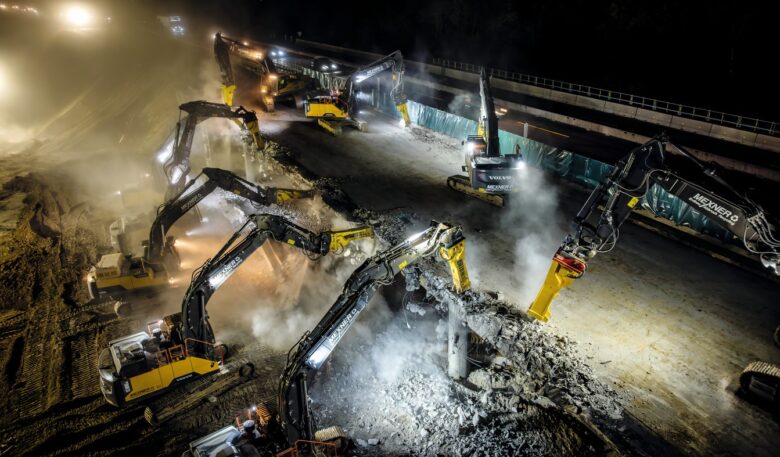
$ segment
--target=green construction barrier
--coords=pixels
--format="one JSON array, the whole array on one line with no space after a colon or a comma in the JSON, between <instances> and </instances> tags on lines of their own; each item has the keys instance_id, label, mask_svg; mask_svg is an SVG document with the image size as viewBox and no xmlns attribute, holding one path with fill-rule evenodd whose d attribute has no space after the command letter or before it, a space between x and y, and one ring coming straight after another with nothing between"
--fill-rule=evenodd
<instances>
[{"instance_id":1,"label":"green construction barrier","mask_svg":"<svg viewBox=\"0 0 780 457\"><path fill-rule=\"evenodd\" d=\"M549 173L591 188L606 180L614 167L608 164L547 145L500 129L499 136L502 154L513 154L516 146L519 146L525 160L529 165L544 170ZM641 205L658 216L668 219L677 224L728 242L738 241L730 232L716 224L688 205L658 186L652 186L642 200ZM409 100L407 104L410 118L413 123L448 136L465 140L467 136L477 132L477 122L472 120ZM385 113L400 117L388 95L383 90L375 106Z\"/></svg>"}]
</instances>

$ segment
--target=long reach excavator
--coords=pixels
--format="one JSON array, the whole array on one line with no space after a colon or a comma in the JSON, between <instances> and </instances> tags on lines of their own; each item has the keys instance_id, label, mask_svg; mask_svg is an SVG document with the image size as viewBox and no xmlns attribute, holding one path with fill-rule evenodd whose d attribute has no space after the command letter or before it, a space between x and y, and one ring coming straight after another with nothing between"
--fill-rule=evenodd
<instances>
[{"instance_id":1,"label":"long reach excavator","mask_svg":"<svg viewBox=\"0 0 780 457\"><path fill-rule=\"evenodd\" d=\"M635 149L618 162L607 179L594 189L574 220L575 234L569 234L556 252L542 288L528 310L528 315L546 322L550 317L550 304L562 289L585 274L587 263L597 254L611 251L617 243L622 225L652 186L660 187L732 234L747 251L757 256L763 266L780 276L780 240L775 232L777 225L755 201L733 187L706 164L701 162L682 147L674 145L665 135L660 135ZM774 402L780 401L780 368L768 363L759 361L748 364L740 377L742 390ZM684 158L700 176L683 178L668 165L666 154L668 149L676 152Z\"/></svg>"},{"instance_id":2,"label":"long reach excavator","mask_svg":"<svg viewBox=\"0 0 780 457\"><path fill-rule=\"evenodd\" d=\"M219 189L247 200L254 205L264 206L282 204L292 199L312 198L314 191L277 188L266 188L250 182L228 171L215 168L204 168L200 175L188 182L178 195L158 208L156 217L151 225L148 240L144 242L144 255L140 257L133 257L120 252L104 255L97 264L91 268L87 276L88 287L92 298L106 297L121 298L120 305L127 307L131 305L126 299L146 294L153 294L169 285L171 278L171 272L178 270L179 258L175 248L175 239L167 235L172 226L183 216L206 197ZM118 314L124 313L117 309Z\"/></svg>"},{"instance_id":3,"label":"long reach excavator","mask_svg":"<svg viewBox=\"0 0 780 457\"><path fill-rule=\"evenodd\" d=\"M231 62L231 55L236 57L236 62L259 76L259 99L266 111L275 112L275 101L281 99L293 99L301 96L308 90L314 86L314 80L303 75L292 74L279 71L267 54L245 42L241 42L227 37L217 32L214 38L214 53L220 72L222 82L221 89L223 103L228 106L232 106L236 87L236 83Z\"/></svg>"},{"instance_id":4,"label":"long reach excavator","mask_svg":"<svg viewBox=\"0 0 780 457\"><path fill-rule=\"evenodd\" d=\"M313 258L340 252L352 241L373 236L373 230L369 227L314 233L280 216L267 214L252 215L217 253L196 271L183 299L181 311L147 325L147 330L112 340L99 356L99 375L101 390L107 402L116 406L122 406L152 397L176 386L221 371L224 367L224 359L227 347L217 342L208 318L207 305L214 293L236 270L240 265L268 240L286 244L300 249ZM162 406L148 408L145 414L149 423L156 423L179 411L196 400L192 398L181 399L172 394Z\"/></svg>"},{"instance_id":5,"label":"long reach excavator","mask_svg":"<svg viewBox=\"0 0 780 457\"><path fill-rule=\"evenodd\" d=\"M503 207L507 196L515 189L520 170L526 166L520 153L502 155L500 150L498 120L491 91L489 78L483 66L480 72L480 96L481 104L476 135L469 135L464 143L466 147L465 160L462 170L466 172L468 176L456 175L450 176L447 180L448 187L496 206Z\"/></svg>"},{"instance_id":6,"label":"long reach excavator","mask_svg":"<svg viewBox=\"0 0 780 457\"><path fill-rule=\"evenodd\" d=\"M410 124L407 106L407 97L405 93L403 80L404 70L403 54L398 50L365 66L360 68L345 78L338 76L333 77L333 86L330 94L310 97L304 102L305 117L316 119L318 124L327 131L337 136L342 132L341 124L347 124L355 127L362 131L367 131L367 122L356 119L358 85L388 69L392 72L393 85L391 95L396 108L402 117L401 124L407 128Z\"/></svg>"},{"instance_id":7,"label":"long reach excavator","mask_svg":"<svg viewBox=\"0 0 780 457\"><path fill-rule=\"evenodd\" d=\"M470 284L465 259L465 239L459 226L433 221L430 227L395 246L368 259L354 271L347 281L341 294L314 329L304 334L299 342L289 351L287 364L280 381L278 419L283 445L290 448L278 455L335 455L348 439L341 427L333 426L317 430L310 411L308 393L315 375L381 286L392 284L399 272L405 277L407 290L417 290L421 288L417 263L420 259L433 256L448 263L455 291L461 294L470 288ZM258 435L231 425L190 443L190 449L185 453L193 457L220 456L242 457L260 455L258 449L267 445Z\"/></svg>"}]
</instances>

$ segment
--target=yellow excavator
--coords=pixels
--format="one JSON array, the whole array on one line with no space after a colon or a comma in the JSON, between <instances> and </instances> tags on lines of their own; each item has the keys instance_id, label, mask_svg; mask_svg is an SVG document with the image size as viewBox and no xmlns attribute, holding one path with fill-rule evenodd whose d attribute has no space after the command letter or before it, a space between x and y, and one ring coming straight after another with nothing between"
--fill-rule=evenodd
<instances>
[{"instance_id":1,"label":"yellow excavator","mask_svg":"<svg viewBox=\"0 0 780 457\"><path fill-rule=\"evenodd\" d=\"M215 168L204 168L201 174L189 182L179 194L158 208L157 215L151 226L148 239L144 244L144 255L140 257L133 257L120 252L104 255L100 260L89 272L87 278L88 288L92 298L107 297L127 299L146 294L154 294L162 288L168 287L171 280L170 272L178 270L179 258L174 245L176 240L167 235L172 226L183 216L206 197L219 189L247 200L254 205L271 205L282 204L292 199L311 198L314 193L310 190L267 188L252 183L228 171ZM125 308L131 306L126 300L118 303ZM117 314L123 314L117 309Z\"/></svg>"},{"instance_id":2,"label":"yellow excavator","mask_svg":"<svg viewBox=\"0 0 780 457\"><path fill-rule=\"evenodd\" d=\"M236 85L230 55L236 56L241 66L260 76L259 87L260 95L259 99L267 112L275 112L275 100L282 99L293 99L302 95L307 91L314 87L314 80L303 75L290 74L278 71L273 62L263 51L252 46L247 43L228 38L220 33L216 33L214 39L214 53L220 71L222 83L221 88L222 98L225 105L232 106Z\"/></svg>"},{"instance_id":3,"label":"yellow excavator","mask_svg":"<svg viewBox=\"0 0 780 457\"><path fill-rule=\"evenodd\" d=\"M312 380L376 293L382 286L392 284L400 272L405 279L407 290L422 290L416 263L425 257L435 257L448 263L455 291L461 294L471 288L465 258L465 239L459 226L433 221L428 229L368 259L354 271L346 282L340 295L313 330L304 333L299 342L289 351L287 363L280 381L278 416L277 424L280 428L280 443L270 443L290 448L276 455L303 456L339 455L348 439L344 431L339 425L316 429L310 409L309 390ZM227 426L192 442L184 455L191 457L256 455L269 444L251 433L256 425L254 421Z\"/></svg>"},{"instance_id":4,"label":"yellow excavator","mask_svg":"<svg viewBox=\"0 0 780 457\"><path fill-rule=\"evenodd\" d=\"M512 155L502 155L500 150L498 120L487 74L483 66L480 73L480 92L481 106L476 135L469 135L464 143L466 147L465 164L462 168L468 176L456 175L448 177L447 183L450 188L491 204L495 206L504 207L507 196L515 189L519 171L526 166L519 151Z\"/></svg>"},{"instance_id":5,"label":"yellow excavator","mask_svg":"<svg viewBox=\"0 0 780 457\"><path fill-rule=\"evenodd\" d=\"M780 275L780 241L775 229L779 224L770 218L759 205L719 176L714 169L694 157L682 147L675 145L664 135L659 135L631 152L617 163L608 179L594 189L574 220L576 228L575 235L569 234L554 256L543 285L528 311L529 315L542 321L549 320L551 303L560 291L584 275L588 263L596 254L611 251L617 243L622 225L652 186L659 186L737 237L748 252L757 255L763 266L770 269L775 275ZM746 394L780 405L780 367L760 360L749 364L740 375L740 387ZM682 177L668 165L667 149L675 151L692 166L698 176Z\"/></svg>"},{"instance_id":6,"label":"yellow excavator","mask_svg":"<svg viewBox=\"0 0 780 457\"><path fill-rule=\"evenodd\" d=\"M402 117L401 125L409 127L410 123L407 105L407 100L403 84L404 64L402 54L399 50L395 52L357 70L345 78L337 76L333 78L334 87L329 94L308 97L304 104L304 111L307 118L316 119L318 124L327 131L335 135L340 135L342 124L351 125L361 131L367 131L367 123L356 119L357 109L357 101L356 94L360 83L373 77L385 70L392 70L393 86L391 93L396 108Z\"/></svg>"},{"instance_id":7,"label":"yellow excavator","mask_svg":"<svg viewBox=\"0 0 780 457\"><path fill-rule=\"evenodd\" d=\"M313 258L340 252L352 241L373 236L373 230L369 227L314 233L280 216L268 214L255 214L247 221L212 258L196 271L183 299L181 312L170 315L148 325L147 330L110 341L99 357L99 375L101 390L107 402L120 407L161 393L177 385L220 371L224 366L225 346L217 343L206 309L209 300L216 291L236 270L241 264L268 240L286 244L300 249ZM146 417L151 422L158 422L153 410L147 410ZM172 404L184 404L176 398Z\"/></svg>"}]
</instances>

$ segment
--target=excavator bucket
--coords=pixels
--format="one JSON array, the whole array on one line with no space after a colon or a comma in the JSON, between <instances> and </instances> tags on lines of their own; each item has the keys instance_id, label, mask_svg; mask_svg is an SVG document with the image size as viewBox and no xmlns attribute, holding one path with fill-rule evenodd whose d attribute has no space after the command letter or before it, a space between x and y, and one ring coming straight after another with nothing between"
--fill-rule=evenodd
<instances>
[{"instance_id":1,"label":"excavator bucket","mask_svg":"<svg viewBox=\"0 0 780 457\"><path fill-rule=\"evenodd\" d=\"M549 310L552 302L562 289L569 286L573 281L583 275L586 267L585 263L578 259L564 255L559 251L554 256L543 285L535 300L528 309L528 314L533 317L544 322L548 321L551 314Z\"/></svg>"},{"instance_id":2,"label":"excavator bucket","mask_svg":"<svg viewBox=\"0 0 780 457\"><path fill-rule=\"evenodd\" d=\"M455 289L458 293L462 293L470 288L470 281L465 261L465 239L461 238L451 245L440 247L440 256L447 261L450 267L453 282Z\"/></svg>"}]
</instances>

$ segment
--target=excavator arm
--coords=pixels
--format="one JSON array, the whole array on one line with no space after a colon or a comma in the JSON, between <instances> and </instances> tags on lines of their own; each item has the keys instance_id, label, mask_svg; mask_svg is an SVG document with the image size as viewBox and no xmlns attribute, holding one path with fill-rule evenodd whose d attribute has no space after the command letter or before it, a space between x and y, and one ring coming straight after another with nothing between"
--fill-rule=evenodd
<instances>
[{"instance_id":1,"label":"excavator arm","mask_svg":"<svg viewBox=\"0 0 780 457\"><path fill-rule=\"evenodd\" d=\"M267 112L274 112L274 96L277 91L276 83L278 74L272 60L259 51L252 48L246 44L224 36L218 32L214 38L214 53L220 72L222 84L221 89L223 104L232 107L236 84L231 63L231 54L237 55L248 69L259 75L261 79L260 98Z\"/></svg>"},{"instance_id":2,"label":"excavator arm","mask_svg":"<svg viewBox=\"0 0 780 457\"><path fill-rule=\"evenodd\" d=\"M236 85L230 59L230 44L228 40L222 37L221 33L217 32L215 36L214 41L214 54L219 68L222 83L221 90L223 103L228 106L232 106Z\"/></svg>"},{"instance_id":3,"label":"excavator arm","mask_svg":"<svg viewBox=\"0 0 780 457\"><path fill-rule=\"evenodd\" d=\"M456 291L462 293L470 287L465 261L465 239L459 226L433 222L428 229L365 261L348 279L340 296L313 330L305 334L296 346L292 348L288 356L288 362L280 381L279 422L286 435L289 444L293 445L300 440L315 440L314 426L308 406L308 384L339 342L380 287L392 283L399 272L403 272L423 257L436 256L448 262ZM417 281L417 275L408 275L407 280Z\"/></svg>"},{"instance_id":4,"label":"excavator arm","mask_svg":"<svg viewBox=\"0 0 780 457\"><path fill-rule=\"evenodd\" d=\"M549 319L551 302L562 288L566 287L584 274L589 260L599 253L612 250L619 239L620 228L652 185L658 185L730 232L741 241L746 250L759 256L763 265L778 274L778 265L780 261L780 242L774 233L775 225L769 221L762 208L745 195L735 189L703 163L697 160L683 148L673 144L664 136L659 136L634 150L617 164L607 180L594 189L574 220L576 228L574 235L568 235L556 253L542 288L528 311L531 316L544 321ZM680 176L667 166L665 155L667 145L695 164L710 185L702 185Z\"/></svg>"},{"instance_id":5,"label":"excavator arm","mask_svg":"<svg viewBox=\"0 0 780 457\"><path fill-rule=\"evenodd\" d=\"M257 205L264 205L281 204L291 199L310 198L315 194L310 190L302 190L278 188L266 188L248 181L229 171L215 168L204 168L200 174L188 183L178 195L158 208L156 217L151 226L145 258L150 262L155 263L161 261L166 251L172 251L172 245L166 237L168 231L176 221L206 197L216 190L221 189L244 198ZM203 184L197 185L201 176L208 178Z\"/></svg>"},{"instance_id":6,"label":"excavator arm","mask_svg":"<svg viewBox=\"0 0 780 457\"><path fill-rule=\"evenodd\" d=\"M248 141L258 148L262 147L263 141L260 135L256 114L241 107L235 110L223 104L201 101L192 101L180 105L179 109L187 115L177 123L173 142L170 146L170 152L159 157L163 164L163 170L168 180L168 189L167 193L169 197L179 194L185 186L186 176L190 170L190 154L197 125L204 120L212 118L222 118L238 120L243 131L247 133Z\"/></svg>"},{"instance_id":7,"label":"excavator arm","mask_svg":"<svg viewBox=\"0 0 780 457\"><path fill-rule=\"evenodd\" d=\"M374 236L371 227L362 227L338 231L328 231L317 234L295 224L284 217L268 214L258 214L250 217L246 224L235 233L213 258L206 261L203 266L196 271L182 303L182 340L191 339L208 343L214 343L214 335L208 320L206 305L213 294L235 271L240 265L269 239L296 247L313 256L323 256L330 252L338 252L352 240ZM207 343L203 348L210 347ZM248 228L248 233L243 235Z\"/></svg>"},{"instance_id":8,"label":"excavator arm","mask_svg":"<svg viewBox=\"0 0 780 457\"><path fill-rule=\"evenodd\" d=\"M351 112L356 105L355 100L354 85L358 84L377 75L383 71L390 69L392 71L393 85L391 92L396 109L401 113L405 126L410 126L410 121L407 106L407 98L404 90L403 77L405 69L404 65L403 56L400 50L397 50L392 53L369 64L357 70L350 75L346 81L346 86L344 90L350 107Z\"/></svg>"}]
</instances>

